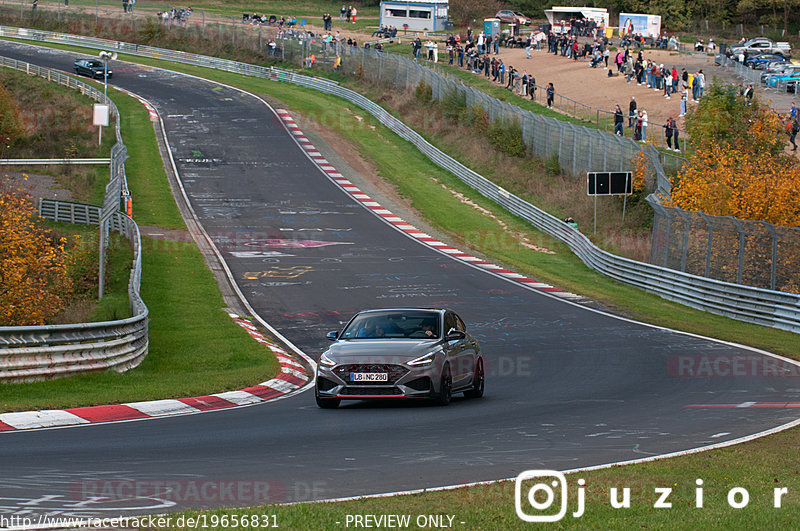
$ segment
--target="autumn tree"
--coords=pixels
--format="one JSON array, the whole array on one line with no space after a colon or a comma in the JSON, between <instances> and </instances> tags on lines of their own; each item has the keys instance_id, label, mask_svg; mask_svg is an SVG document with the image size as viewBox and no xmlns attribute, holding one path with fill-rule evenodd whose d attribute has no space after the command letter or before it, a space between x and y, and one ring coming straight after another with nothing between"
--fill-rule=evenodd
<instances>
[{"instance_id":1,"label":"autumn tree","mask_svg":"<svg viewBox=\"0 0 800 531\"><path fill-rule=\"evenodd\" d=\"M66 271L67 258L65 252L65 240L53 236L36 222L34 207L29 196L5 178L0 181L0 325L9 326L40 325L61 310L66 303L66 296L71 290L71 280Z\"/></svg>"},{"instance_id":2,"label":"autumn tree","mask_svg":"<svg viewBox=\"0 0 800 531\"><path fill-rule=\"evenodd\" d=\"M714 215L728 215L743 219L767 221L776 225L797 226L800 219L800 164L797 159L783 152L787 139L781 118L756 100L750 104L734 88L714 82L694 113L689 116L687 127L694 151L679 173L672 189L672 203L686 210L695 210Z\"/></svg>"}]
</instances>

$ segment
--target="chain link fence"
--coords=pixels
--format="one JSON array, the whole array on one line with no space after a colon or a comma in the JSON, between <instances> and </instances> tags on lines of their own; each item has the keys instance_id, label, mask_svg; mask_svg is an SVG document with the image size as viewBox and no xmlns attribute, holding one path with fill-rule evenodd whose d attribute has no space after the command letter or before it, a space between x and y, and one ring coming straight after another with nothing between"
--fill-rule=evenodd
<instances>
[{"instance_id":1,"label":"chain link fence","mask_svg":"<svg viewBox=\"0 0 800 531\"><path fill-rule=\"evenodd\" d=\"M716 216L662 205L659 201L651 199L650 203L655 211L650 263L696 275L734 283L774 290L796 293L800 292L800 227L783 227L759 221L742 220L729 216Z\"/></svg>"},{"instance_id":2,"label":"chain link fence","mask_svg":"<svg viewBox=\"0 0 800 531\"><path fill-rule=\"evenodd\" d=\"M281 43L281 55L291 62L308 65L307 57L314 56L314 68L334 68L344 75L357 76L376 84L400 91L413 90L423 85L437 102L461 100L469 107L481 107L492 121L508 125L519 124L524 142L530 154L544 160L555 158L561 170L576 177L584 177L587 171L627 171L631 169L633 159L644 147L629 138L621 137L592 128L544 116L497 99L458 80L426 67L412 59L395 54L382 53L372 49L343 45L339 43L323 46L309 40L283 39ZM652 167L652 177L654 181L656 173Z\"/></svg>"}]
</instances>

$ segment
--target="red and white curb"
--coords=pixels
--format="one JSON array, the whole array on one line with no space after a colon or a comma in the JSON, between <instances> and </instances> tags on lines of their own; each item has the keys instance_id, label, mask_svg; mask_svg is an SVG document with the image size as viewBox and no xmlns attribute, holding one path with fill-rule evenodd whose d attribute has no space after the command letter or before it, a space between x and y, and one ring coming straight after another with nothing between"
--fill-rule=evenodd
<instances>
[{"instance_id":1,"label":"red and white curb","mask_svg":"<svg viewBox=\"0 0 800 531\"><path fill-rule=\"evenodd\" d=\"M275 353L282 371L272 379L243 389L202 396L72 408L63 409L5 413L0 415L0 431L10 431L58 427L96 423L134 420L148 418L199 413L207 411L252 405L276 399L300 389L313 379L308 368L294 359L281 347L268 339L249 320L230 314L234 321L241 326L257 341L265 345Z\"/></svg>"},{"instance_id":2,"label":"red and white curb","mask_svg":"<svg viewBox=\"0 0 800 531\"><path fill-rule=\"evenodd\" d=\"M145 106L149 114L150 121L155 122L159 120L158 114L155 108L146 100L140 96L127 90L117 87L116 87L119 91L123 93L136 99Z\"/></svg>"},{"instance_id":3,"label":"red and white curb","mask_svg":"<svg viewBox=\"0 0 800 531\"><path fill-rule=\"evenodd\" d=\"M362 191L335 169L304 135L287 110L283 109L276 109L277 113L295 140L310 158L328 177L353 198L392 225L422 243L449 255L454 258L512 280L524 285L550 294L557 297L568 299L583 299L583 297L554 287L548 284L540 282L463 252L444 243L421 231L383 207Z\"/></svg>"}]
</instances>

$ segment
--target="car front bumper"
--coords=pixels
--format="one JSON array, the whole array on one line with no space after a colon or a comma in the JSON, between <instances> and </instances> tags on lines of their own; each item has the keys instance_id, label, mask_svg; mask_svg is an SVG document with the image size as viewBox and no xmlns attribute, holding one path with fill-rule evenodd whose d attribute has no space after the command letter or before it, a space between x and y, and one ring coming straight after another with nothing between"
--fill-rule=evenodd
<instances>
[{"instance_id":1,"label":"car front bumper","mask_svg":"<svg viewBox=\"0 0 800 531\"><path fill-rule=\"evenodd\" d=\"M330 367L318 366L316 385L317 392L320 398L356 399L417 398L430 398L435 396L439 393L440 383L440 370L437 364L421 367L411 367L404 365L386 365L382 366L349 364ZM352 374L387 373L387 380L383 382L355 381Z\"/></svg>"}]
</instances>

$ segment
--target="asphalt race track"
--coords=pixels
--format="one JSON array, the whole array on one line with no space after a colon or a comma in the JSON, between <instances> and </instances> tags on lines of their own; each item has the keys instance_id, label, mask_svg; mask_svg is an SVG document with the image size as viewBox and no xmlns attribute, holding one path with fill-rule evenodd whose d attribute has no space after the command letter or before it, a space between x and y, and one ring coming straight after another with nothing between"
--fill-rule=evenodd
<instances>
[{"instance_id":1,"label":"asphalt race track","mask_svg":"<svg viewBox=\"0 0 800 531\"><path fill-rule=\"evenodd\" d=\"M182 508L335 498L512 477L529 468L569 469L689 449L753 434L795 420L800 410L780 406L800 400L798 378L763 376L773 360L754 351L624 320L549 296L458 262L405 236L346 195L304 155L270 108L253 97L197 79L143 67L116 64L113 83L147 98L160 112L178 170L196 213L217 244L246 298L260 315L312 358L327 344L324 335L362 308L397 306L452 306L481 342L487 361L487 395L481 400L456 399L446 408L420 404L344 403L340 410L318 410L311 392L258 406L155 420L0 434L0 514L58 514L108 516L162 512ZM0 54L68 72L76 55L1 42ZM710 404L740 407L696 407Z\"/></svg>"}]
</instances>

